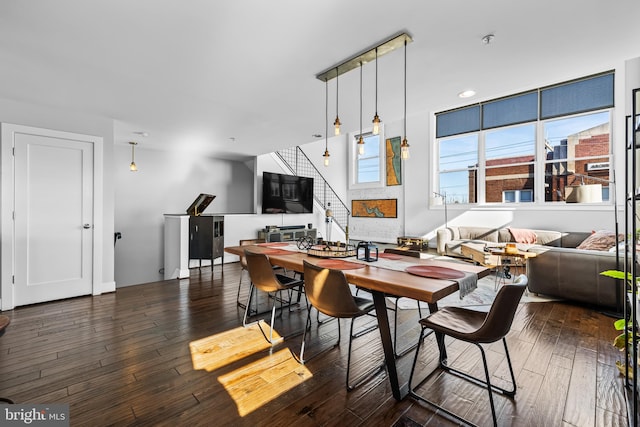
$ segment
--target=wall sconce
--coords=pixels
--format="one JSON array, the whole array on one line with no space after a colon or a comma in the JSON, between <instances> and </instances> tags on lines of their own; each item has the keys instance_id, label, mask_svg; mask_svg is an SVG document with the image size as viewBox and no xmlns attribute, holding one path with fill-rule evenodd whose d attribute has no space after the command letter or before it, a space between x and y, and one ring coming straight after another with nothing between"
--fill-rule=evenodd
<instances>
[{"instance_id":1,"label":"wall sconce","mask_svg":"<svg viewBox=\"0 0 640 427\"><path fill-rule=\"evenodd\" d=\"M138 171L137 166L135 162L135 147L137 144L137 142L131 142L130 140L129 144L131 145L132 151L132 158L130 166L130 171L134 172Z\"/></svg>"}]
</instances>

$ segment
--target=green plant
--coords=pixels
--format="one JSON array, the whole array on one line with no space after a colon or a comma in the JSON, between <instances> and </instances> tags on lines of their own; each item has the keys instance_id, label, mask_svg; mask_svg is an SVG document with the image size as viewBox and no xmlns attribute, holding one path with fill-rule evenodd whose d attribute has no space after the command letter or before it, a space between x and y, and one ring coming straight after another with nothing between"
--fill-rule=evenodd
<instances>
[{"instance_id":1,"label":"green plant","mask_svg":"<svg viewBox=\"0 0 640 427\"><path fill-rule=\"evenodd\" d=\"M615 330L622 332L615 338L612 345L622 351L628 350L628 355L637 354L633 349L633 336L632 334L634 326L632 322L625 319L617 319L614 323ZM615 270L607 270L600 273L602 275L608 277L625 281L627 285L627 291L631 291L634 285L634 281L630 273L625 274L623 271ZM632 379L634 374L633 365L627 369L626 363L620 361L616 361L616 366L622 375L626 376L628 372L629 379ZM640 277L636 277L635 282L636 290L639 280L640 282Z\"/></svg>"}]
</instances>

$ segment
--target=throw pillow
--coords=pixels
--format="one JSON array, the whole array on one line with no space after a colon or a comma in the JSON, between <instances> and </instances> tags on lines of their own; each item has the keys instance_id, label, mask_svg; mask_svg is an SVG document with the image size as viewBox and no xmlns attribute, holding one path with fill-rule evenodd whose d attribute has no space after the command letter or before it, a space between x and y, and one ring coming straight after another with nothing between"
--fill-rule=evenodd
<instances>
[{"instance_id":1,"label":"throw pillow","mask_svg":"<svg viewBox=\"0 0 640 427\"><path fill-rule=\"evenodd\" d=\"M610 231L602 230L593 233L588 237L579 245L578 244L577 249L592 250L603 251L607 251L614 247L619 242L624 240L624 235L618 235L618 239L616 241L616 236L614 232Z\"/></svg>"}]
</instances>

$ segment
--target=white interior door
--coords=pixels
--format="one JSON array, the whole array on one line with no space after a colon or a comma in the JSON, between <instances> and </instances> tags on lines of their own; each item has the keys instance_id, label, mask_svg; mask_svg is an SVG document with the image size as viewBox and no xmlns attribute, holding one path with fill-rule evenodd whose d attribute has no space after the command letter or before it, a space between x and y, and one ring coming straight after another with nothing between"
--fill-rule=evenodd
<instances>
[{"instance_id":1,"label":"white interior door","mask_svg":"<svg viewBox=\"0 0 640 427\"><path fill-rule=\"evenodd\" d=\"M16 306L91 294L93 285L93 144L89 142L54 136L24 133L16 133L14 137L15 159L15 177L14 240L15 256L14 301Z\"/></svg>"}]
</instances>

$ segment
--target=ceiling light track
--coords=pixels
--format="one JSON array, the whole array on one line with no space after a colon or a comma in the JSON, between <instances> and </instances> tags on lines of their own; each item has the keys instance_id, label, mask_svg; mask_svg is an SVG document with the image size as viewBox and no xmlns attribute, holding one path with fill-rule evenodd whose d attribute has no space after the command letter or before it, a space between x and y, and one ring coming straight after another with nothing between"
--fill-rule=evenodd
<instances>
[{"instance_id":1,"label":"ceiling light track","mask_svg":"<svg viewBox=\"0 0 640 427\"><path fill-rule=\"evenodd\" d=\"M409 43L413 41L411 36L406 32L401 32L367 49L316 75L316 78L322 81L328 81L354 69L360 67L364 64L376 60L376 56L380 57L396 49L404 47L405 43Z\"/></svg>"}]
</instances>

